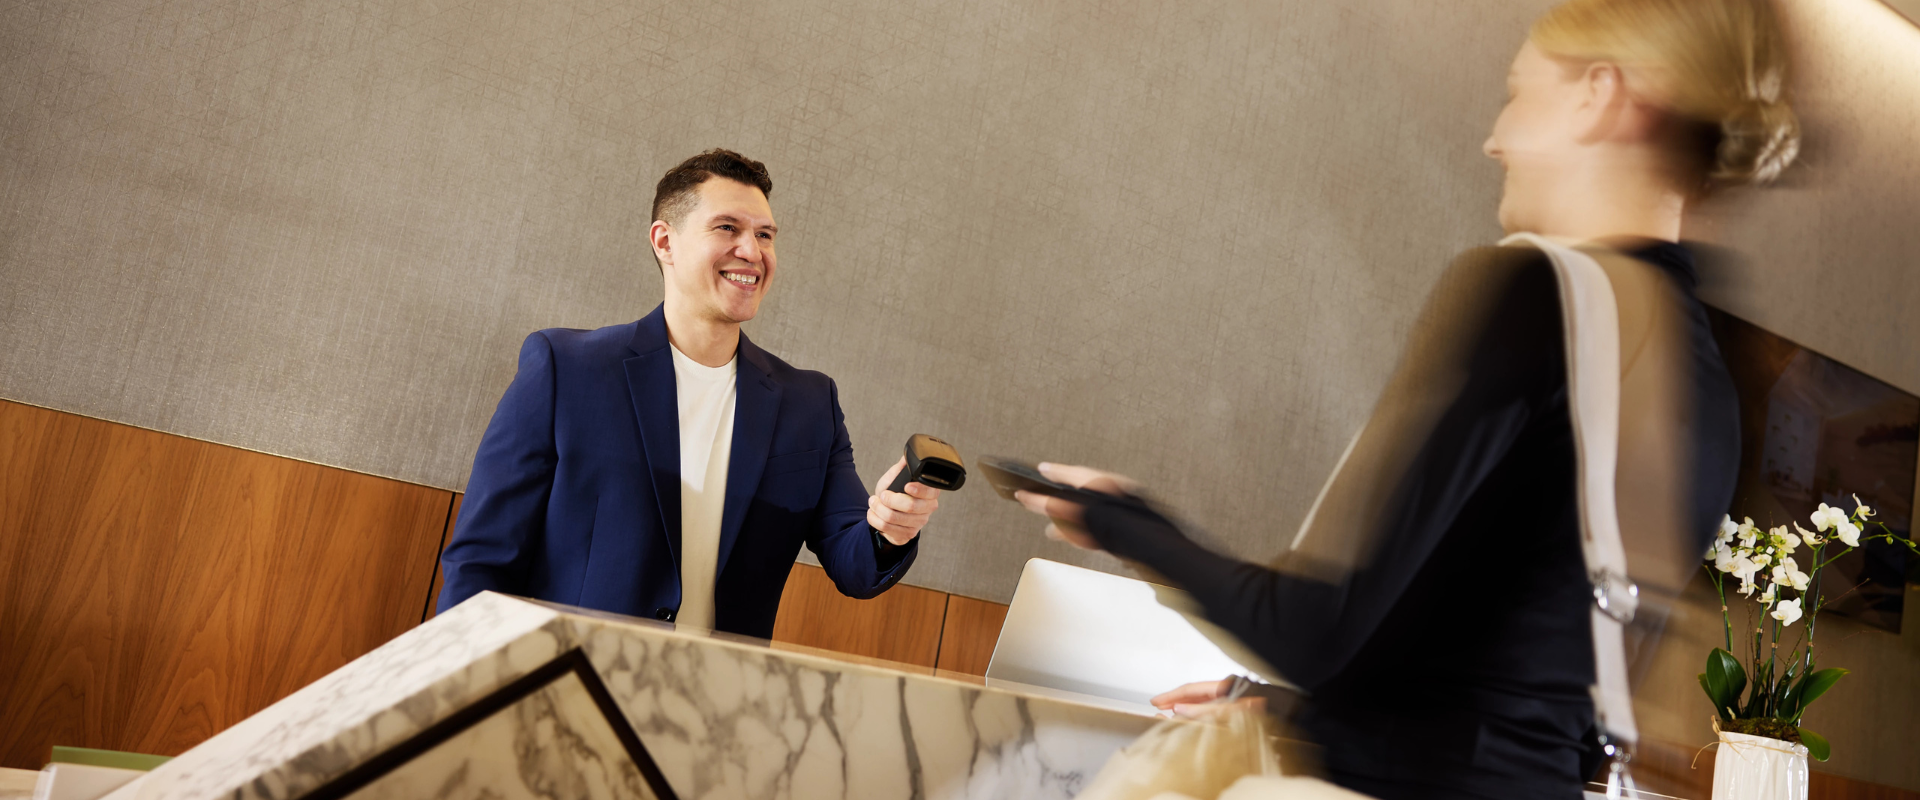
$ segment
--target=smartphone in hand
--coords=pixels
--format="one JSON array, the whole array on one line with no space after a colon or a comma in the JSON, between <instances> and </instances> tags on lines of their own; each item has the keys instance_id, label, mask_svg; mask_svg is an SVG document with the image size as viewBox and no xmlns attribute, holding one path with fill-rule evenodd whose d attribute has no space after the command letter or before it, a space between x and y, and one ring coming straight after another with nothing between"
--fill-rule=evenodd
<instances>
[{"instance_id":1,"label":"smartphone in hand","mask_svg":"<svg viewBox=\"0 0 1920 800\"><path fill-rule=\"evenodd\" d=\"M1045 477L1032 463L1000 457L983 456L976 459L976 466L1000 496L1006 499L1015 500L1014 492L1022 490L1067 500L1084 505L1113 500L1114 496L1057 482Z\"/></svg>"}]
</instances>

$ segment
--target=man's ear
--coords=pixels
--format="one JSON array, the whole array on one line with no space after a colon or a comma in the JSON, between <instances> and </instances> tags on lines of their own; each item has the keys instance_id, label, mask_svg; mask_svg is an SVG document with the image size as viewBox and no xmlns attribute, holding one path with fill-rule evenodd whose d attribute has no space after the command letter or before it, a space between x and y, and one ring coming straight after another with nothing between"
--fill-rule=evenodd
<instances>
[{"instance_id":1,"label":"man's ear","mask_svg":"<svg viewBox=\"0 0 1920 800\"><path fill-rule=\"evenodd\" d=\"M654 220L650 228L650 242L657 259L662 268L672 263L671 239L672 229L670 225L662 220Z\"/></svg>"}]
</instances>

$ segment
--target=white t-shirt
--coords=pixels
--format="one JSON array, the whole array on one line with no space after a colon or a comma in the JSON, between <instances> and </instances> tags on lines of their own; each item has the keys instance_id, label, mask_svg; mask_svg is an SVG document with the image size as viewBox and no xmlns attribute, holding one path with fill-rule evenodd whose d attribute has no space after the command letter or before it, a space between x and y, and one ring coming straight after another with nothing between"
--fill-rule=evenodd
<instances>
[{"instance_id":1,"label":"white t-shirt","mask_svg":"<svg viewBox=\"0 0 1920 800\"><path fill-rule=\"evenodd\" d=\"M675 620L678 625L710 629L714 626L714 589L735 409L737 356L721 367L708 367L700 364L670 345L675 373L679 418L681 493L681 524L680 561L682 600Z\"/></svg>"}]
</instances>

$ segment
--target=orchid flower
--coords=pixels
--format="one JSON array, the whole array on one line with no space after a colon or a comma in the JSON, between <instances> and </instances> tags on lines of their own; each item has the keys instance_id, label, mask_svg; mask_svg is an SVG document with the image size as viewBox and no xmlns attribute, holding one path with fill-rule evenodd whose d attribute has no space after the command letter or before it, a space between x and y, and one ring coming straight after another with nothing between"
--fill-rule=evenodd
<instances>
[{"instance_id":1,"label":"orchid flower","mask_svg":"<svg viewBox=\"0 0 1920 800\"><path fill-rule=\"evenodd\" d=\"M1723 573L1730 573L1735 571L1736 565L1739 561L1730 549L1722 545L1713 553L1715 569Z\"/></svg>"},{"instance_id":2,"label":"orchid flower","mask_svg":"<svg viewBox=\"0 0 1920 800\"><path fill-rule=\"evenodd\" d=\"M1796 521L1793 526L1801 539L1809 546L1817 546L1823 543L1824 540L1815 533L1801 528Z\"/></svg>"},{"instance_id":3,"label":"orchid flower","mask_svg":"<svg viewBox=\"0 0 1920 800\"><path fill-rule=\"evenodd\" d=\"M1858 547L1861 529L1850 521L1843 519L1835 525L1835 535L1845 544L1849 547Z\"/></svg>"},{"instance_id":4,"label":"orchid flower","mask_svg":"<svg viewBox=\"0 0 1920 800\"><path fill-rule=\"evenodd\" d=\"M1791 532L1787 525L1782 525L1770 532L1780 544L1782 552L1792 552L1800 543L1800 538Z\"/></svg>"},{"instance_id":5,"label":"orchid flower","mask_svg":"<svg viewBox=\"0 0 1920 800\"><path fill-rule=\"evenodd\" d=\"M1730 516L1723 516L1723 521L1720 526L1718 534L1715 540L1717 544L1725 544L1730 543L1739 532L1740 526L1732 520Z\"/></svg>"},{"instance_id":6,"label":"orchid flower","mask_svg":"<svg viewBox=\"0 0 1920 800\"><path fill-rule=\"evenodd\" d=\"M1754 574L1759 571L1763 565L1750 558L1734 558L1731 573L1743 583L1738 593L1744 596L1750 596L1754 589Z\"/></svg>"},{"instance_id":7,"label":"orchid flower","mask_svg":"<svg viewBox=\"0 0 1920 800\"><path fill-rule=\"evenodd\" d=\"M1856 503L1855 515L1864 519L1874 516L1874 510L1866 505L1858 498L1857 494L1853 494L1852 496Z\"/></svg>"},{"instance_id":8,"label":"orchid flower","mask_svg":"<svg viewBox=\"0 0 1920 800\"><path fill-rule=\"evenodd\" d=\"M1822 502L1818 508L1811 516L1811 520L1815 525L1818 531L1824 532L1846 521L1848 517L1845 513Z\"/></svg>"},{"instance_id":9,"label":"orchid flower","mask_svg":"<svg viewBox=\"0 0 1920 800\"><path fill-rule=\"evenodd\" d=\"M1769 615L1780 621L1786 626L1790 626L1802 616L1801 598L1780 602Z\"/></svg>"},{"instance_id":10,"label":"orchid flower","mask_svg":"<svg viewBox=\"0 0 1920 800\"><path fill-rule=\"evenodd\" d=\"M1777 584L1791 585L1797 591L1804 591L1810 581L1810 576L1799 570L1796 563L1790 559L1785 559L1773 567L1771 574L1772 580Z\"/></svg>"},{"instance_id":11,"label":"orchid flower","mask_svg":"<svg viewBox=\"0 0 1920 800\"><path fill-rule=\"evenodd\" d=\"M1810 575L1800 570L1794 562L1788 561L1786 565L1790 568L1789 582L1796 591L1804 592L1810 583Z\"/></svg>"}]
</instances>

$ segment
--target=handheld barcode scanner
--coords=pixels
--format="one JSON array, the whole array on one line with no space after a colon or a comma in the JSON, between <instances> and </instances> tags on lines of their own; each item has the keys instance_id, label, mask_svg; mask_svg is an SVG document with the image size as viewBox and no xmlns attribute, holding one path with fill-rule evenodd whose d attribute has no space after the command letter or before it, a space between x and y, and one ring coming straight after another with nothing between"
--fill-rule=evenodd
<instances>
[{"instance_id":1,"label":"handheld barcode scanner","mask_svg":"<svg viewBox=\"0 0 1920 800\"><path fill-rule=\"evenodd\" d=\"M955 448L942 440L927 434L915 434L907 442L904 451L907 463L888 488L892 492L902 492L907 483L917 481L926 486L947 491L957 490L965 483L966 474L962 458Z\"/></svg>"}]
</instances>

